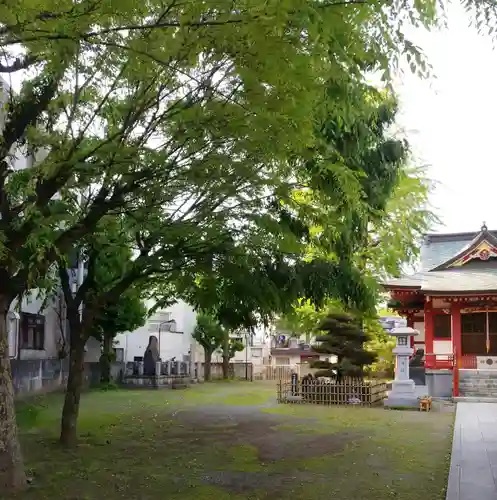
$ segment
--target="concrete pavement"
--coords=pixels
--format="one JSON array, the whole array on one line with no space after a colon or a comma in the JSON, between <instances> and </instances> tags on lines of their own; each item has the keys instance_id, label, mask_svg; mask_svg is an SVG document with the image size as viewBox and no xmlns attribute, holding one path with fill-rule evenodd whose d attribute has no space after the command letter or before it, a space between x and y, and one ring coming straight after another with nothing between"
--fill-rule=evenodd
<instances>
[{"instance_id":1,"label":"concrete pavement","mask_svg":"<svg viewBox=\"0 0 497 500\"><path fill-rule=\"evenodd\" d=\"M456 420L454 430L453 444L446 500L497 500L497 403L479 403L461 402L457 404Z\"/></svg>"}]
</instances>

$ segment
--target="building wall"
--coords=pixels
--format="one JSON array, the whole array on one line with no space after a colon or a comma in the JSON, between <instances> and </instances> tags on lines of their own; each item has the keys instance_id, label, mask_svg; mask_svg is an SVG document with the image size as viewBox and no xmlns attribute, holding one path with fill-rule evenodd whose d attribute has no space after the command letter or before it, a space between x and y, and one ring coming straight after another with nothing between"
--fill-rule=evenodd
<instances>
[{"instance_id":1,"label":"building wall","mask_svg":"<svg viewBox=\"0 0 497 500\"><path fill-rule=\"evenodd\" d=\"M242 341L244 344L244 349L235 353L235 356L229 361L232 363L243 363L247 362L257 366L261 366L269 363L270 353L270 349L269 344L261 342L256 342L252 345L250 345L250 340L243 335L234 334L233 337L241 337ZM218 351L213 354L213 362L222 362L222 351ZM203 349L196 361L204 361ZM248 340L248 347L246 344Z\"/></svg>"},{"instance_id":2,"label":"building wall","mask_svg":"<svg viewBox=\"0 0 497 500\"><path fill-rule=\"evenodd\" d=\"M37 359L46 359L57 358L57 343L61 337L61 333L59 319L56 308L60 306L57 298L50 300L47 305L43 308L43 300L37 296L37 290L33 290L24 297L20 305L15 300L11 306L11 319L9 322L9 352L11 358L18 358L22 360ZM44 349L40 350L34 349L21 349L20 338L20 316L23 312L34 314L42 314L45 318L44 343Z\"/></svg>"},{"instance_id":3,"label":"building wall","mask_svg":"<svg viewBox=\"0 0 497 500\"><path fill-rule=\"evenodd\" d=\"M413 324L413 328L418 331L418 335L414 337L414 341L415 349L422 349L426 351L425 346L425 325L424 321L415 321Z\"/></svg>"},{"instance_id":4,"label":"building wall","mask_svg":"<svg viewBox=\"0 0 497 500\"><path fill-rule=\"evenodd\" d=\"M453 351L452 340L434 340L433 343L433 348L434 354L451 354Z\"/></svg>"},{"instance_id":5,"label":"building wall","mask_svg":"<svg viewBox=\"0 0 497 500\"><path fill-rule=\"evenodd\" d=\"M286 366L291 365L291 366L299 364L306 364L302 363L300 354L287 354L289 355L281 354L276 355L272 355L271 360L271 366ZM333 360L334 356L327 354L319 354L319 360L324 361L329 360Z\"/></svg>"},{"instance_id":6,"label":"building wall","mask_svg":"<svg viewBox=\"0 0 497 500\"><path fill-rule=\"evenodd\" d=\"M178 302L167 308L157 312L150 317L145 325L132 332L127 332L117 336L114 344L116 348L123 349L124 362L133 361L135 357L142 357L147 347L150 335L155 335L160 342L160 358L165 361L172 359L173 357L177 360L183 360L184 356L189 356L193 347L193 353L194 361L199 361L198 356L200 353L200 346L193 340L192 335L196 322L196 314L192 307L187 304L182 300L178 300ZM160 322L174 320L176 323L176 332L167 331L168 326Z\"/></svg>"},{"instance_id":7,"label":"building wall","mask_svg":"<svg viewBox=\"0 0 497 500\"><path fill-rule=\"evenodd\" d=\"M9 354L11 359L30 360L43 360L58 359L59 346L64 337L68 343L68 337L67 324L65 320L65 313L63 305L63 299L56 296L46 301L45 307L43 307L43 299L39 297L37 290L33 290L25 295L20 305L17 301L13 301L10 308L9 331ZM43 349L28 349L22 348L21 337L21 323L22 313L27 313L43 315L45 317L44 340ZM87 342L85 356L85 362L91 363L99 361L101 350L100 342L92 338Z\"/></svg>"}]
</instances>

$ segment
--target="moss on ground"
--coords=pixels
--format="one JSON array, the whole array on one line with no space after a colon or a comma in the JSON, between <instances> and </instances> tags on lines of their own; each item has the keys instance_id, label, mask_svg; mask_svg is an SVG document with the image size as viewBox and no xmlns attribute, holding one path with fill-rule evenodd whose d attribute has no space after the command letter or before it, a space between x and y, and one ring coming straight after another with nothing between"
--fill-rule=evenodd
<instances>
[{"instance_id":1,"label":"moss on ground","mask_svg":"<svg viewBox=\"0 0 497 500\"><path fill-rule=\"evenodd\" d=\"M274 405L275 387L266 383L233 382L229 384L203 384L184 391L98 391L85 394L82 400L80 424L81 444L76 450L63 450L56 443L62 398L58 393L18 403L18 417L27 465L34 476L33 487L21 498L40 500L54 498L96 500L132 499L215 500L248 500L283 499L322 500L326 499L355 500L401 498L405 500L443 500L447 476L453 417L451 413L423 413L387 411L380 409L312 406L308 405Z\"/></svg>"}]
</instances>

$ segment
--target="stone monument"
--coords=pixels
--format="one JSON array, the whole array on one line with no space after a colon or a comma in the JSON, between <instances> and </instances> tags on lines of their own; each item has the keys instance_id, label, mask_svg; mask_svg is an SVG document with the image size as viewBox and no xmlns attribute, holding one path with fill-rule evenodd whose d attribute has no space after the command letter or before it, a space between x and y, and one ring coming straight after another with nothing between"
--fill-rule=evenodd
<instances>
[{"instance_id":1,"label":"stone monument","mask_svg":"<svg viewBox=\"0 0 497 500\"><path fill-rule=\"evenodd\" d=\"M409 357L413 354L413 350L410 346L410 337L417 335L417 331L409 327L399 327L391 330L390 335L396 337L396 345L392 352L396 357L396 362L395 379L392 384L392 389L387 397L384 401L384 405L388 407L418 407L418 400L416 394L414 381L409 378Z\"/></svg>"},{"instance_id":2,"label":"stone monument","mask_svg":"<svg viewBox=\"0 0 497 500\"><path fill-rule=\"evenodd\" d=\"M156 364L159 360L158 341L156 336L150 336L148 345L144 354L143 363L143 374L146 376L156 376Z\"/></svg>"}]
</instances>

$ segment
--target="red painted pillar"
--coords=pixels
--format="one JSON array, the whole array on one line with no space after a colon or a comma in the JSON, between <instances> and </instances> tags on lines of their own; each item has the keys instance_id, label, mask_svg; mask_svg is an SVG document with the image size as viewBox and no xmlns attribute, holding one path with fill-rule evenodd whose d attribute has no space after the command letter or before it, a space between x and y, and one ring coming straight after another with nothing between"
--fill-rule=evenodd
<instances>
[{"instance_id":1,"label":"red painted pillar","mask_svg":"<svg viewBox=\"0 0 497 500\"><path fill-rule=\"evenodd\" d=\"M425 364L426 368L435 368L436 362L435 356L433 354L434 325L433 321L432 306L431 299L430 301L428 296L424 308L424 312L425 340L425 348L426 360Z\"/></svg>"},{"instance_id":2,"label":"red painted pillar","mask_svg":"<svg viewBox=\"0 0 497 500\"><path fill-rule=\"evenodd\" d=\"M454 359L453 378L453 394L455 398L459 395L459 371L462 361L462 347L461 324L461 303L453 303L451 307L452 331L452 339Z\"/></svg>"}]
</instances>

